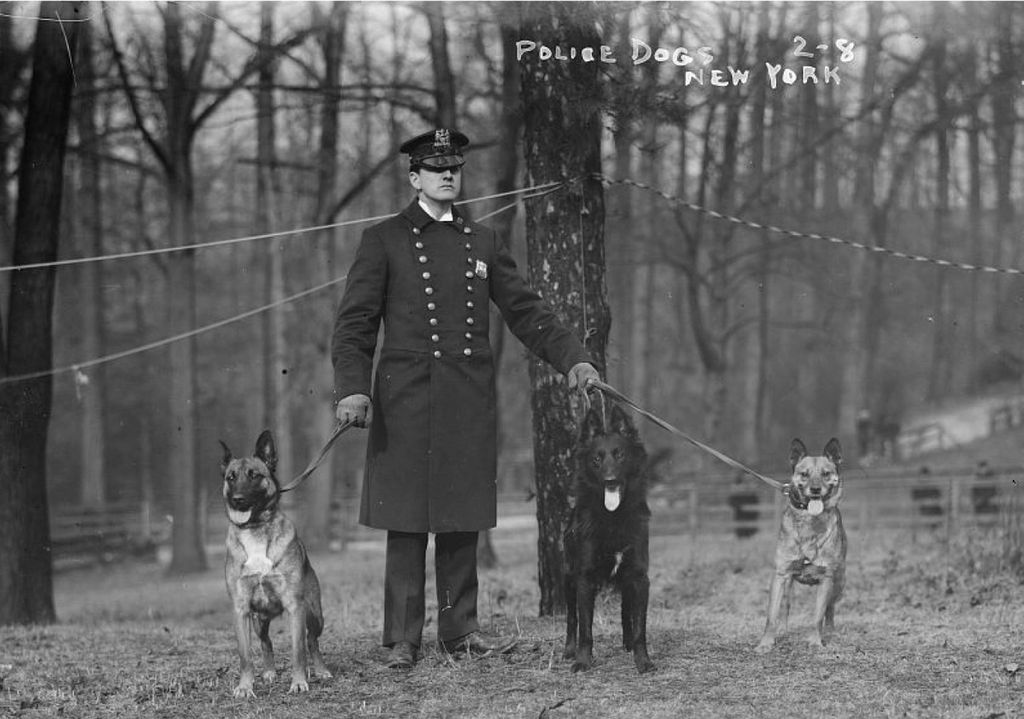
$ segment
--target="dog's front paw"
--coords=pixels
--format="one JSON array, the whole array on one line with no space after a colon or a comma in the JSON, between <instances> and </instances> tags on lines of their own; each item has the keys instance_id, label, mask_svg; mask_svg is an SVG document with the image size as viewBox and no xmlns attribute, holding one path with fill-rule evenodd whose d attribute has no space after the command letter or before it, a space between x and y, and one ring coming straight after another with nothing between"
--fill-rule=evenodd
<instances>
[{"instance_id":1,"label":"dog's front paw","mask_svg":"<svg viewBox=\"0 0 1024 719\"><path fill-rule=\"evenodd\" d=\"M813 634L808 637L807 642L809 646L815 649L821 649L825 647L824 641L820 635L816 634Z\"/></svg>"},{"instance_id":2,"label":"dog's front paw","mask_svg":"<svg viewBox=\"0 0 1024 719\"><path fill-rule=\"evenodd\" d=\"M288 693L303 693L309 691L309 687L307 679L305 677L293 676L291 684Z\"/></svg>"},{"instance_id":3,"label":"dog's front paw","mask_svg":"<svg viewBox=\"0 0 1024 719\"><path fill-rule=\"evenodd\" d=\"M638 671L641 674L647 673L652 671L656 668L654 664L647 655L642 657L635 657L635 664Z\"/></svg>"},{"instance_id":4,"label":"dog's front paw","mask_svg":"<svg viewBox=\"0 0 1024 719\"><path fill-rule=\"evenodd\" d=\"M571 668L572 673L576 673L582 671L586 671L592 668L593 664L593 657L589 654L584 654L580 655L578 654Z\"/></svg>"},{"instance_id":5,"label":"dog's front paw","mask_svg":"<svg viewBox=\"0 0 1024 719\"><path fill-rule=\"evenodd\" d=\"M236 698L248 699L249 698L255 698L255 694L253 690L253 681L252 677L243 677L233 691L233 696Z\"/></svg>"},{"instance_id":6,"label":"dog's front paw","mask_svg":"<svg viewBox=\"0 0 1024 719\"><path fill-rule=\"evenodd\" d=\"M755 648L755 651L760 654L766 654L772 650L775 642L774 637L763 637Z\"/></svg>"}]
</instances>

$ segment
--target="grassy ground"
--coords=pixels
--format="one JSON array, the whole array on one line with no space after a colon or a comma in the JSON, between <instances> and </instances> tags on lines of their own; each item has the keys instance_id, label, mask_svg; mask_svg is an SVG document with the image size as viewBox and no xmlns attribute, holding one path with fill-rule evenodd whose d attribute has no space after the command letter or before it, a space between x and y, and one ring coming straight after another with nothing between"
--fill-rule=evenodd
<instances>
[{"instance_id":1,"label":"grassy ground","mask_svg":"<svg viewBox=\"0 0 1024 719\"><path fill-rule=\"evenodd\" d=\"M383 668L379 645L382 544L353 547L344 554L313 556L323 586L327 626L321 647L335 678L312 683L309 694L288 695L288 641L281 620L275 622L278 678L271 686L257 680L255 701L232 698L237 673L228 603L219 567L187 579L166 578L158 566L136 565L63 573L55 581L60 624L44 627L0 629L0 716L37 717L480 717L895 717L1024 717L1024 586L995 567L996 541L985 535L960 537L953 546L910 541L902 535L852 536L847 594L837 610L837 634L826 649L815 651L803 644L809 626L810 590L797 587L789 632L766 658L751 651L762 630L773 537L704 539L699 546L684 538L656 537L652 542L652 596L648 635L657 672L640 677L619 647L618 598L603 597L595 627L597 666L589 673L574 676L560 657L564 630L563 617L537 618L535 531L497 530L494 541L503 567L482 577L480 612L485 629L522 634L517 651L505 657L454 661L430 647L415 670L397 673ZM424 640L433 640L432 623Z\"/></svg>"}]
</instances>

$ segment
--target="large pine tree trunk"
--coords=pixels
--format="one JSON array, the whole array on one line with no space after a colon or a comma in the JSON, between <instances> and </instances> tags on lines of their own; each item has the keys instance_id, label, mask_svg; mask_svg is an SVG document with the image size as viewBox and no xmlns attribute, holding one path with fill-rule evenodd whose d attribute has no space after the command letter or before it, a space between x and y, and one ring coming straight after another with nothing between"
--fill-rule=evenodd
<instances>
[{"instance_id":1,"label":"large pine tree trunk","mask_svg":"<svg viewBox=\"0 0 1024 719\"><path fill-rule=\"evenodd\" d=\"M54 617L46 477L46 447L53 383L48 374L40 378L0 384L0 625L54 622ZM76 22L58 24L55 19L80 19L80 3L43 3L40 7L19 174L13 262L19 264L54 261L57 254L65 150L74 77L72 65L80 24ZM52 315L55 275L53 267L19 271L12 278L6 339L0 347L0 377L47 371L52 367Z\"/></svg>"},{"instance_id":2,"label":"large pine tree trunk","mask_svg":"<svg viewBox=\"0 0 1024 719\"><path fill-rule=\"evenodd\" d=\"M597 63L542 61L532 52L521 63L525 128L525 154L529 185L583 178L556 193L525 205L529 276L532 284L568 325L577 331L600 370L604 370L605 350L610 322L604 277L604 188L590 173L600 173L601 112ZM564 612L564 596L561 534L572 470L571 457L577 429L565 380L550 367L534 358L530 363L539 532L538 577L541 592L540 615ZM520 38L534 38L550 46L579 47L601 45L595 29L596 10L591 4L553 3L538 7L530 6L520 28Z\"/></svg>"}]
</instances>

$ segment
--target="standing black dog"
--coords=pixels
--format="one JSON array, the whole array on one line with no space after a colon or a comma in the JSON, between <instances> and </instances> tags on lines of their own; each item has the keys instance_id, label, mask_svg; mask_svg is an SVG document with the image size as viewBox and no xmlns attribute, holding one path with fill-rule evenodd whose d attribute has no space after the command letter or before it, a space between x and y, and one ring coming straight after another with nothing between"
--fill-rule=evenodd
<instances>
[{"instance_id":1,"label":"standing black dog","mask_svg":"<svg viewBox=\"0 0 1024 719\"><path fill-rule=\"evenodd\" d=\"M649 591L649 509L646 502L648 460L637 432L622 409L614 404L607 419L601 402L585 415L576 449L575 503L564 536L567 615L564 657L573 660L572 671L588 670L593 664L593 619L596 594L607 584L620 590L623 648L632 652L638 672L645 673L655 668L647 652L646 625Z\"/></svg>"},{"instance_id":2,"label":"standing black dog","mask_svg":"<svg viewBox=\"0 0 1024 719\"><path fill-rule=\"evenodd\" d=\"M250 651L252 624L255 620L261 645L264 665L263 679L271 682L276 675L269 626L272 619L287 611L290 618L292 646L292 677L289 693L308 691L307 651L314 673L323 679L332 676L324 664L319 649L319 637L324 625L319 582L293 524L279 509L280 490L275 474L277 456L271 433L265 430L257 439L254 457L234 458L229 448L221 442L224 452L222 461L223 491L229 523L226 544L225 576L234 611L237 646L240 663L240 680L233 693L237 697L253 696L254 669Z\"/></svg>"}]
</instances>

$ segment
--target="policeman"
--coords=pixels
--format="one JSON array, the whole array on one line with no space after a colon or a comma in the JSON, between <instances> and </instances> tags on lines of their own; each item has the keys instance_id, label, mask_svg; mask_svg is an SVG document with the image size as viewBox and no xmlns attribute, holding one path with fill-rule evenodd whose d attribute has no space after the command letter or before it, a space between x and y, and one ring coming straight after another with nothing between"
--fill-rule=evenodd
<instances>
[{"instance_id":1,"label":"policeman","mask_svg":"<svg viewBox=\"0 0 1024 719\"><path fill-rule=\"evenodd\" d=\"M365 526L387 530L383 645L390 648L387 665L394 668L411 668L418 658L425 613L425 557L429 533L434 533L439 645L446 651L480 655L511 650L514 640L484 635L477 624L477 534L496 525L496 417L495 370L489 342L489 302L495 303L512 332L533 352L566 375L569 388L585 388L599 377L580 342L525 282L508 250L492 230L469 220L453 203L460 194L467 136L453 129L437 129L408 140L399 150L409 156L409 181L417 197L397 215L365 231L351 267L333 331L332 348L338 420L370 427L359 520ZM371 389L372 363L380 342L380 354Z\"/></svg>"}]
</instances>

